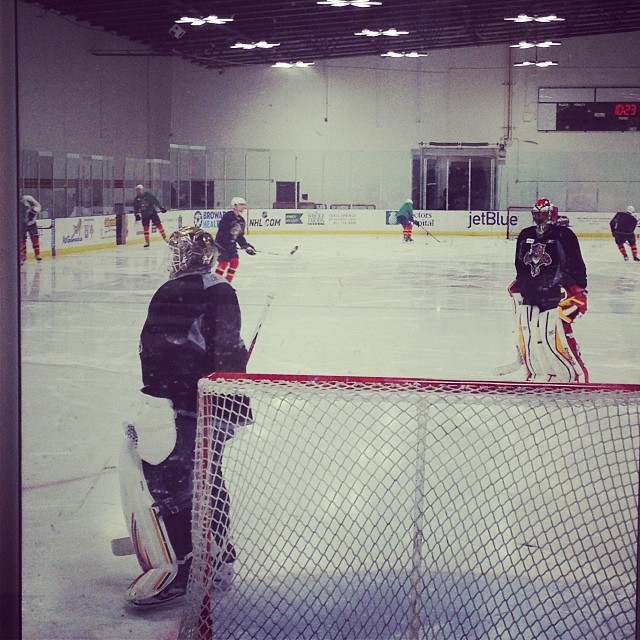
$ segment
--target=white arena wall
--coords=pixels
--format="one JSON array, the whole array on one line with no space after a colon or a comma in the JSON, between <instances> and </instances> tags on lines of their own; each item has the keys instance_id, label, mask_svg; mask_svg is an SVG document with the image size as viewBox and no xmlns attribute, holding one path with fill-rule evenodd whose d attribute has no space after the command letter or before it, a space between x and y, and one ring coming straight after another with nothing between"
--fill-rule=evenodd
<instances>
[{"instance_id":1,"label":"white arena wall","mask_svg":"<svg viewBox=\"0 0 640 640\"><path fill-rule=\"evenodd\" d=\"M388 223L391 210L264 209L247 212L248 226L247 235L271 234L275 235L298 234L401 234L400 225ZM55 220L39 219L41 248L44 255L57 255L80 251L112 247L117 244L116 234L117 222L115 215L103 216L64 218ZM448 236L506 237L508 217L510 226L519 227L518 215L529 217L528 213L509 213L505 211L414 211L415 217L426 230L435 235ZM182 226L199 226L215 234L224 209L210 210L171 210L162 215L163 224L168 233ZM588 212L580 213L571 212L569 216L570 226L579 237L611 239L609 222L613 214ZM124 238L126 243L143 243L142 225L135 221L133 214L125 214L126 234ZM160 237L156 230L152 230L152 241ZM420 229L414 228L414 234L420 234Z\"/></svg>"}]
</instances>

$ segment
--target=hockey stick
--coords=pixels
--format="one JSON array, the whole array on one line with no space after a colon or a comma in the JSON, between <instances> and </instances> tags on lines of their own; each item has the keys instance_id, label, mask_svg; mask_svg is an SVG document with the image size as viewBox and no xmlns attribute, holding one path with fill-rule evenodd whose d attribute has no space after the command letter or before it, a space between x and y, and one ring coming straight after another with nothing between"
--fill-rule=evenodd
<instances>
[{"instance_id":1,"label":"hockey stick","mask_svg":"<svg viewBox=\"0 0 640 640\"><path fill-rule=\"evenodd\" d=\"M510 374L515 372L519 370L523 366L523 362L521 357L519 353L515 361L511 363L504 365L496 367L493 372L495 376L501 376Z\"/></svg>"},{"instance_id":2,"label":"hockey stick","mask_svg":"<svg viewBox=\"0 0 640 640\"><path fill-rule=\"evenodd\" d=\"M257 253L279 256L292 255L299 249L298 245L294 246L292 250L286 253L282 253L274 252L267 251L254 249Z\"/></svg>"},{"instance_id":3,"label":"hockey stick","mask_svg":"<svg viewBox=\"0 0 640 640\"><path fill-rule=\"evenodd\" d=\"M260 317L257 324L251 341L248 349L247 362L250 358L256 343L259 334L268 312L272 301L273 301L273 293L267 293L267 300L263 309Z\"/></svg>"},{"instance_id":4,"label":"hockey stick","mask_svg":"<svg viewBox=\"0 0 640 640\"><path fill-rule=\"evenodd\" d=\"M424 231L427 235L431 237L438 242L442 242L440 240L429 231L426 229L420 224L415 221L414 220L414 224Z\"/></svg>"}]
</instances>

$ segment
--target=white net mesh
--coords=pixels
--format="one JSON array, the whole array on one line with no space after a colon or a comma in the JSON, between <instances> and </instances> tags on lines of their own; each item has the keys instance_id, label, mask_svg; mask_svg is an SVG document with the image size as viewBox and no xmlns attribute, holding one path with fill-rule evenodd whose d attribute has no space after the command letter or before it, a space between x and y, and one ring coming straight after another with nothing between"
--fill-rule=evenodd
<instances>
[{"instance_id":1,"label":"white net mesh","mask_svg":"<svg viewBox=\"0 0 640 640\"><path fill-rule=\"evenodd\" d=\"M275 639L493 638L632 639L635 633L635 615L640 386L483 384L429 381L238 375L200 382L200 413L194 503L194 557L180 638ZM235 557L233 585L220 587L219 572ZM242 422L254 422L236 428L233 438L223 422Z\"/></svg>"}]
</instances>

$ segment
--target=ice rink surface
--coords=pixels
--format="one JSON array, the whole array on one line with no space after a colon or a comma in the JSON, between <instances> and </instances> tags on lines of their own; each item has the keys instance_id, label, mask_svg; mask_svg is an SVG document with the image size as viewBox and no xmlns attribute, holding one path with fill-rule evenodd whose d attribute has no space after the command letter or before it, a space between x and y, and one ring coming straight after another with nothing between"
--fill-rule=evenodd
<instances>
[{"instance_id":1,"label":"ice rink surface","mask_svg":"<svg viewBox=\"0 0 640 640\"><path fill-rule=\"evenodd\" d=\"M123 597L126 587L139 572L135 557L113 557L109 540L127 535L120 504L117 465L123 422L131 418L138 406L140 381L138 338L152 294L167 278L165 244L157 240L147 250L138 244L26 263L21 272L22 357L23 633L24 640L174 640L180 617L180 608L140 612L125 607ZM511 303L505 289L513 278L514 242L499 239L428 237L416 228L413 245L402 244L399 234L379 236L251 236L256 249L284 254L243 255L234 281L243 315L243 338L248 342L270 292L274 298L248 368L249 372L492 380L494 367L514 361ZM575 333L593 382L640 384L640 367L635 348L640 329L640 263L624 263L612 240L581 240L589 281L589 312L576 322ZM162 448L171 438L168 424L146 446ZM524 380L524 370L508 375L508 380Z\"/></svg>"}]
</instances>

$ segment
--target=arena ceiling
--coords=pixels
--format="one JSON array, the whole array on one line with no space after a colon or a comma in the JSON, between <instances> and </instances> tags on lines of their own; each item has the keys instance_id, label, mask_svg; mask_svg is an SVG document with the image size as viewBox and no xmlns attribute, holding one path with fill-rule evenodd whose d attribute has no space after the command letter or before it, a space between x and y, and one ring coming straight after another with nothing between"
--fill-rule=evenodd
<instances>
[{"instance_id":1,"label":"arena ceiling","mask_svg":"<svg viewBox=\"0 0 640 640\"><path fill-rule=\"evenodd\" d=\"M380 0L368 7L356 5L365 4L370 0L179 0L22 0L41 9L124 38L122 48L91 52L103 56L135 55L178 56L206 68L221 69L246 65L271 65L277 62L316 62L329 59L379 55L389 52L427 54L433 50L498 44L511 45L520 42L561 41L566 38L636 31L640 38L640 2L636 0ZM233 20L218 24L175 24L182 17L205 18L210 16ZM564 20L547 22L505 20L521 14L538 18L553 15ZM367 30L374 32L391 30L409 32L398 35L354 35ZM144 47L134 55L126 40Z\"/></svg>"}]
</instances>

